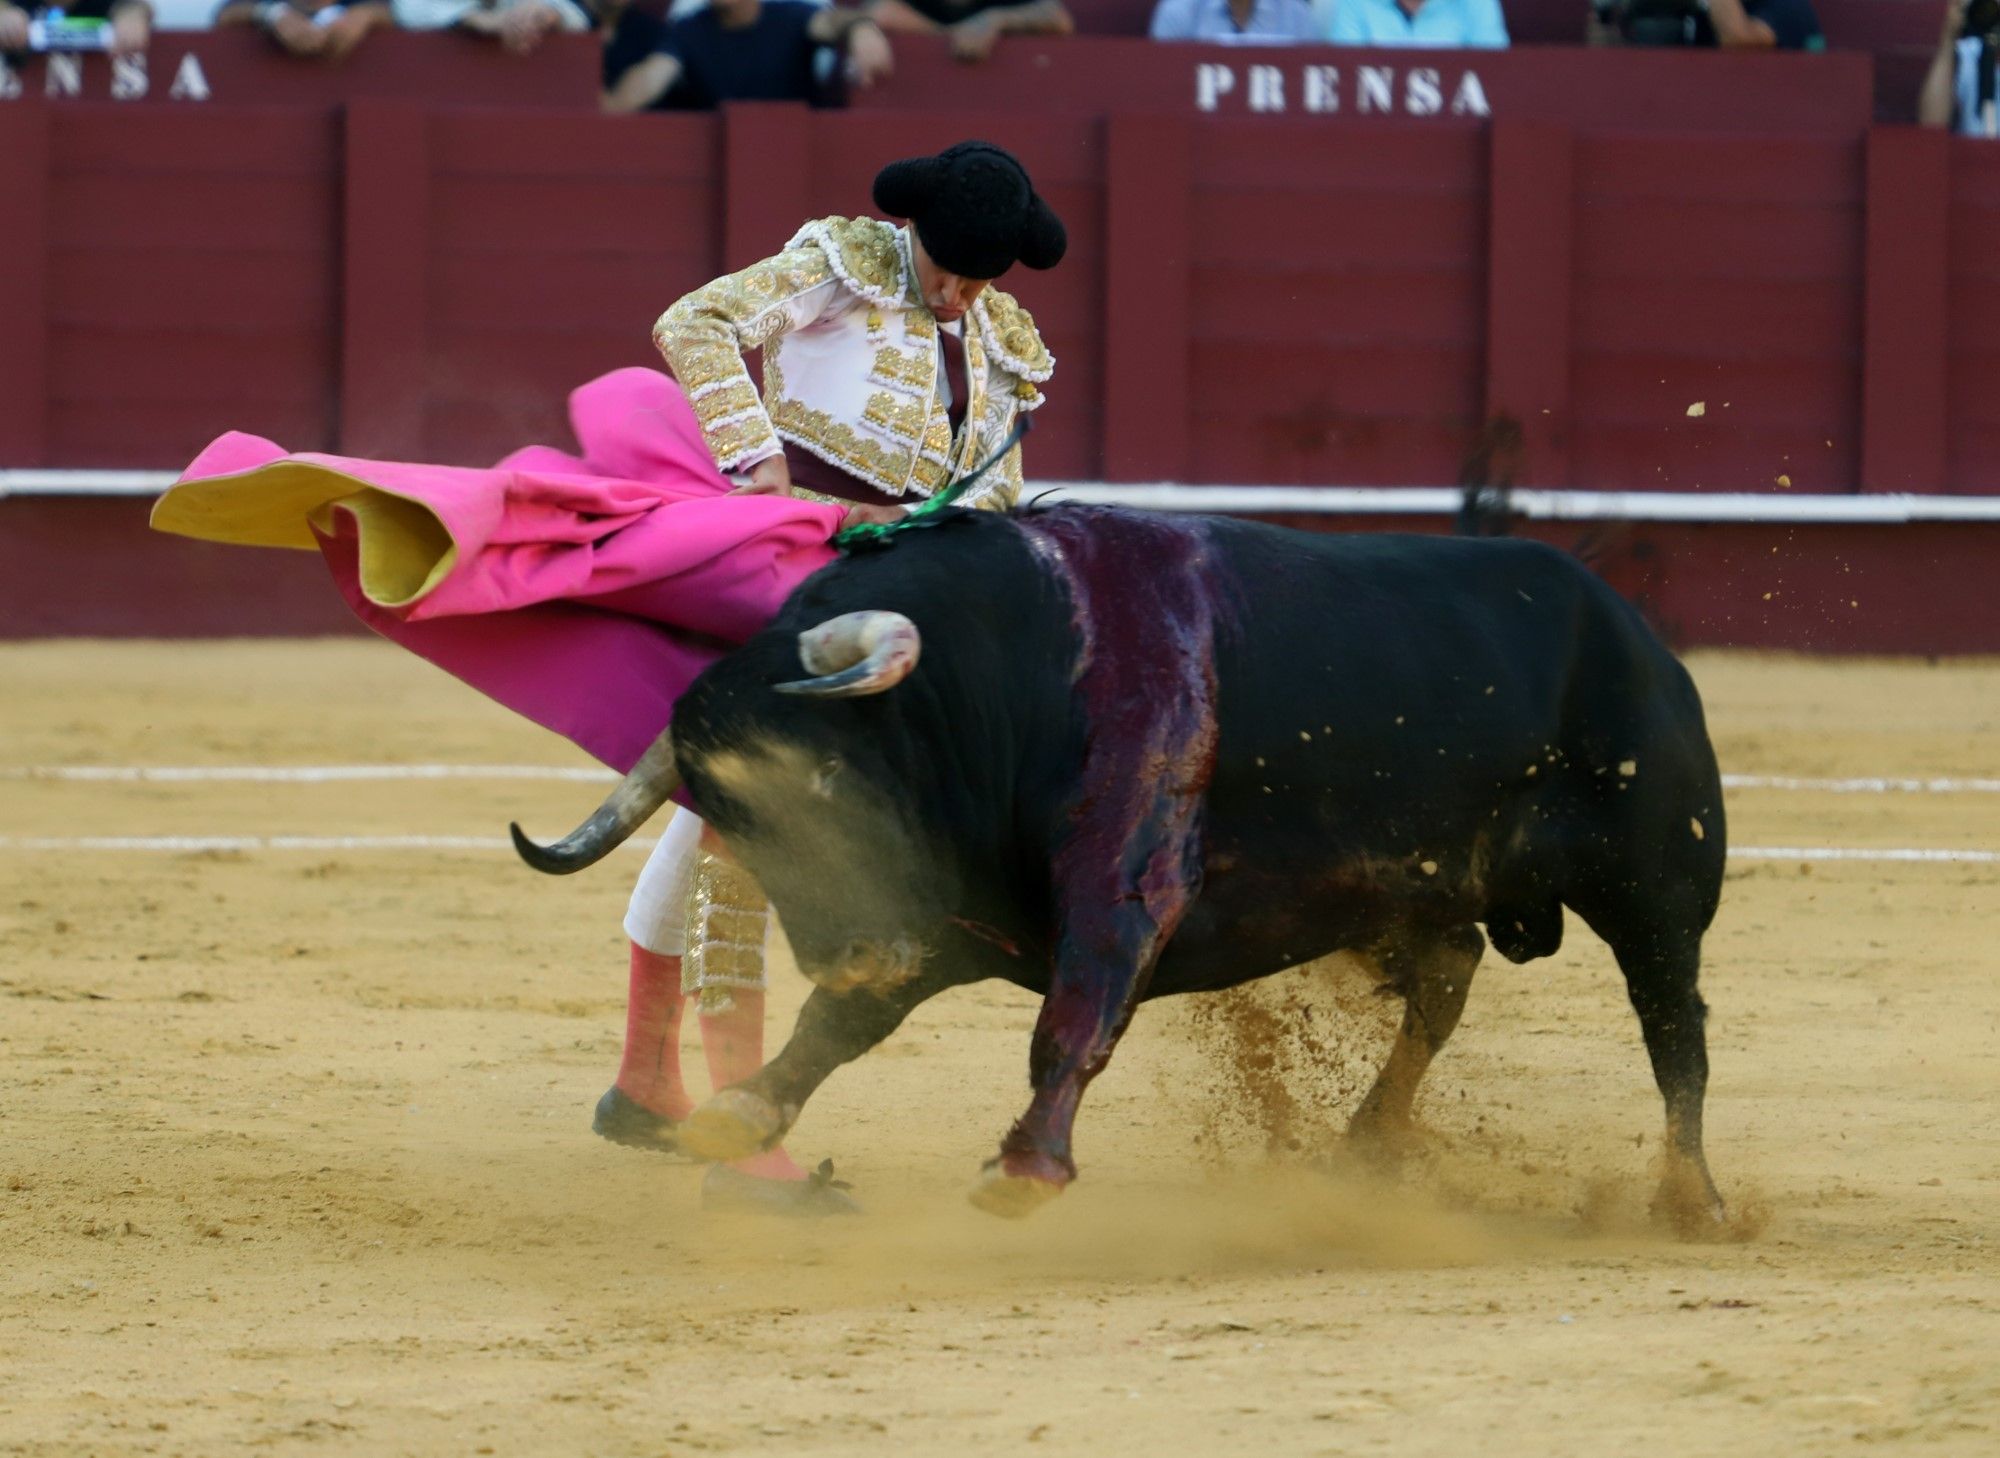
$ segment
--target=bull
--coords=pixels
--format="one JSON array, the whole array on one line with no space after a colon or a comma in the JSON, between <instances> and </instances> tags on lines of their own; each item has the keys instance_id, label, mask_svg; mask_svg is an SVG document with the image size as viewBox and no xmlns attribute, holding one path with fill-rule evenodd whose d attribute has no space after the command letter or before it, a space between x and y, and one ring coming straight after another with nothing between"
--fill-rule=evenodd
<instances>
[{"instance_id":1,"label":"bull","mask_svg":"<svg viewBox=\"0 0 2000 1458\"><path fill-rule=\"evenodd\" d=\"M1568 555L1529 541L1303 533L1251 522L1067 505L1002 516L959 512L838 561L803 583L764 632L711 667L676 705L673 725L591 819L552 847L514 838L537 869L568 873L598 860L680 789L770 894L812 990L785 1047L753 1078L718 1093L684 1125L682 1146L707 1159L737 1158L777 1141L831 1071L883 1041L918 1004L955 985L998 976L1043 996L1028 1058L1032 1098L973 1188L974 1203L999 1214L1026 1214L1075 1178L1071 1135L1080 1100L1144 999L1231 987L1339 950L1367 958L1406 1005L1392 1049L1350 1125L1351 1137L1389 1147L1407 1130L1420 1080L1457 1025L1486 943L1517 964L1556 952L1571 910L1614 951L1666 1109L1665 1207L1720 1220L1723 1208L1704 1158L1705 1006L1697 988L1702 938L1717 908L1727 845L1719 776L1696 687L1634 610Z\"/></svg>"}]
</instances>

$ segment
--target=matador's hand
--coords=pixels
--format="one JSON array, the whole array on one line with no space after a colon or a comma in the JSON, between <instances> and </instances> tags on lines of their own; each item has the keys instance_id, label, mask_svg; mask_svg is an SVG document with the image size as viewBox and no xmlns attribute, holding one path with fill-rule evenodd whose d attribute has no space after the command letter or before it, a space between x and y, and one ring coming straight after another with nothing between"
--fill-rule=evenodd
<instances>
[{"instance_id":1,"label":"matador's hand","mask_svg":"<svg viewBox=\"0 0 2000 1458\"><path fill-rule=\"evenodd\" d=\"M876 504L858 504L851 507L843 517L840 526L843 531L855 525L885 525L898 521L907 514L907 509L899 506Z\"/></svg>"},{"instance_id":2,"label":"matador's hand","mask_svg":"<svg viewBox=\"0 0 2000 1458\"><path fill-rule=\"evenodd\" d=\"M783 494L789 492L792 484L787 460L781 453L758 462L751 468L747 484L735 488L730 494Z\"/></svg>"}]
</instances>

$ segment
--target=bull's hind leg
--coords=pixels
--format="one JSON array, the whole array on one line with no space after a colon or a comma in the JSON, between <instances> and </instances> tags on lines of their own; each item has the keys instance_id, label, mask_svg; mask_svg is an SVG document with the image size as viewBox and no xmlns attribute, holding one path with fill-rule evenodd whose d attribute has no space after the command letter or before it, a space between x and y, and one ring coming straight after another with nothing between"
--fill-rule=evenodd
<instances>
[{"instance_id":1,"label":"bull's hind leg","mask_svg":"<svg viewBox=\"0 0 2000 1458\"><path fill-rule=\"evenodd\" d=\"M1468 925L1441 930L1406 928L1371 951L1386 983L1405 998L1405 1014L1392 1049L1374 1084L1350 1122L1349 1137L1382 1159L1392 1160L1408 1140L1415 1097L1423 1075L1458 1025L1485 942L1477 926Z\"/></svg>"},{"instance_id":2,"label":"bull's hind leg","mask_svg":"<svg viewBox=\"0 0 2000 1458\"><path fill-rule=\"evenodd\" d=\"M1697 989L1700 955L1700 935L1657 931L1611 941L1630 995L1666 1112L1666 1164L1654 1204L1655 1215L1670 1221L1684 1234L1699 1234L1724 1220L1725 1208L1709 1172L1703 1148L1703 1119L1708 1072L1705 1030L1706 1006Z\"/></svg>"}]
</instances>

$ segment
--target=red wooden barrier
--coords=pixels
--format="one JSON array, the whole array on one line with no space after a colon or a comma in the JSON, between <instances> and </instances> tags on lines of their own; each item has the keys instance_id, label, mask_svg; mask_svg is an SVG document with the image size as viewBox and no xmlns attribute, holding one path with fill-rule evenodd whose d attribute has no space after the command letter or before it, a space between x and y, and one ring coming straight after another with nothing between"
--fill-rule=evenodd
<instances>
[{"instance_id":1,"label":"red wooden barrier","mask_svg":"<svg viewBox=\"0 0 2000 1458\"><path fill-rule=\"evenodd\" d=\"M89 106L0 108L0 162L8 205L0 252L5 327L0 337L0 458L17 465L156 466L183 459L227 423L309 447L330 444L334 391L338 152L329 115L293 109L137 113Z\"/></svg>"},{"instance_id":2,"label":"red wooden barrier","mask_svg":"<svg viewBox=\"0 0 2000 1458\"><path fill-rule=\"evenodd\" d=\"M1947 399L1948 481L1952 489L1983 493L2000 492L2000 152L1983 140L1954 139L1949 143L1950 171L1947 236Z\"/></svg>"},{"instance_id":3,"label":"red wooden barrier","mask_svg":"<svg viewBox=\"0 0 2000 1458\"><path fill-rule=\"evenodd\" d=\"M1741 138L1697 146L1664 139L1584 138L1577 154L1571 469L1575 483L1613 489L1767 489L1783 474L1800 491L1850 491L1857 486L1862 255L1862 148L1832 140Z\"/></svg>"},{"instance_id":4,"label":"red wooden barrier","mask_svg":"<svg viewBox=\"0 0 2000 1458\"><path fill-rule=\"evenodd\" d=\"M1943 134L1903 127L1872 132L1867 148L1866 273L1864 297L1863 484L1867 489L1933 492L1947 489L1947 393L1949 142Z\"/></svg>"},{"instance_id":5,"label":"red wooden barrier","mask_svg":"<svg viewBox=\"0 0 2000 1458\"><path fill-rule=\"evenodd\" d=\"M423 114L355 107L350 126L379 129L378 146L404 149L396 164L397 190L378 213L349 210L347 294L354 310L380 291L380 329L348 343L346 375L380 381L383 413L356 411L345 421L344 449L390 450L370 436L380 419L394 423L393 450L421 458L482 463L527 440L563 439L566 391L605 368L660 362L649 341L652 320L678 296L713 276L722 262L717 120L711 117L660 117L629 127L598 118L460 111Z\"/></svg>"},{"instance_id":6,"label":"red wooden barrier","mask_svg":"<svg viewBox=\"0 0 2000 1458\"><path fill-rule=\"evenodd\" d=\"M253 429L295 447L477 461L560 430L563 393L596 370L651 361L650 321L685 288L777 248L803 218L860 206L879 161L950 135L985 134L1020 150L1071 226L1072 254L1061 270L1007 278L1044 324L1061 371L1034 438L1035 471L1043 477L1386 484L1478 480L1638 489L2000 490L2000 151L1906 131L1856 136L1646 137L1504 118L1485 127L1412 121L1119 115L1112 120L747 107L718 116L624 119L356 101L339 120L313 109L0 107L0 178L13 205L0 245L0 465L175 466L223 428Z\"/></svg>"}]
</instances>

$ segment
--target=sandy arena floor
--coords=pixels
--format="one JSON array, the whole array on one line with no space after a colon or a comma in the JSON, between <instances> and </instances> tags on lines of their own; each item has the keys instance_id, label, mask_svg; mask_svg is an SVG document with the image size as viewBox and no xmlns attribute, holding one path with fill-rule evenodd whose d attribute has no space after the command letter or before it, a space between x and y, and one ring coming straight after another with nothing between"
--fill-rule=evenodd
<instances>
[{"instance_id":1,"label":"sandy arena floor","mask_svg":"<svg viewBox=\"0 0 2000 1458\"><path fill-rule=\"evenodd\" d=\"M813 1226L703 1215L696 1169L592 1139L587 1115L614 1068L623 1011L621 912L637 857L567 882L539 879L497 850L30 850L0 850L0 1454L1080 1453L1699 1454L2000 1453L2000 863L1737 862L1709 948L1712 1164L1753 1238L1693 1247L1657 1235L1644 1216L1660 1109L1611 958L1574 920L1561 957L1519 969L1490 957L1421 1107L1432 1145L1400 1185L1311 1171L1385 1044L1391 1011L1330 969L1291 975L1249 999L1149 1007L1084 1106L1080 1184L1025 1225L980 1216L962 1194L1023 1100L1031 999L1010 989L973 988L929 1004L892 1043L830 1082L794 1137L801 1156L833 1155L869 1203L865 1219ZM0 765L582 764L577 754L384 645L321 643L0 647ZM1727 770L1738 774L1975 776L2000 774L2000 668L1704 656L1695 660ZM145 784L28 780L0 778L0 836L501 834L512 816L543 833L569 827L600 793L582 783ZM1743 791L1731 797L1736 846L2000 849L2000 794ZM803 991L780 970L774 1037Z\"/></svg>"}]
</instances>

